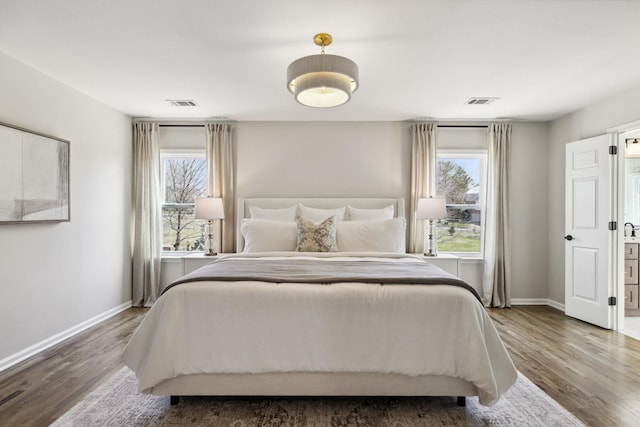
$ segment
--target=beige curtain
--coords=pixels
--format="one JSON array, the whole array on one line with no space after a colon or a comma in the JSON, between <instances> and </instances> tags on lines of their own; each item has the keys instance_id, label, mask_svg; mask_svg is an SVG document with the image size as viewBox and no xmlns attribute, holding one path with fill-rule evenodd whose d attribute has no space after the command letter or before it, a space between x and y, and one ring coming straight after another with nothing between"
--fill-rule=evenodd
<instances>
[{"instance_id":1,"label":"beige curtain","mask_svg":"<svg viewBox=\"0 0 640 427\"><path fill-rule=\"evenodd\" d=\"M133 159L134 163L133 190L134 207L133 230L133 248L132 297L133 305L149 307L155 302L159 294L160 282L161 254L162 239L160 151L158 144L158 137L159 125L154 123L134 123L133 144L134 148Z\"/></svg>"},{"instance_id":2,"label":"beige curtain","mask_svg":"<svg viewBox=\"0 0 640 427\"><path fill-rule=\"evenodd\" d=\"M511 306L511 255L510 234L509 199L510 189L509 181L510 175L510 153L512 124L490 124L489 129L489 141L487 175L487 189L485 215L483 267L483 275L482 286L485 306L502 308Z\"/></svg>"},{"instance_id":3,"label":"beige curtain","mask_svg":"<svg viewBox=\"0 0 640 427\"><path fill-rule=\"evenodd\" d=\"M223 199L225 219L217 221L216 234L218 251L222 253L230 253L235 251L235 220L234 216L235 208L234 179L232 131L230 124L211 123L206 125L207 137L207 160L209 171L209 195L213 197L219 197Z\"/></svg>"},{"instance_id":4,"label":"beige curtain","mask_svg":"<svg viewBox=\"0 0 640 427\"><path fill-rule=\"evenodd\" d=\"M435 181L435 168L436 148L435 135L436 125L433 123L413 123L410 128L412 145L411 184L410 217L409 224L408 251L411 253L424 253L425 234L424 221L416 219L416 212L418 199L434 195Z\"/></svg>"}]
</instances>

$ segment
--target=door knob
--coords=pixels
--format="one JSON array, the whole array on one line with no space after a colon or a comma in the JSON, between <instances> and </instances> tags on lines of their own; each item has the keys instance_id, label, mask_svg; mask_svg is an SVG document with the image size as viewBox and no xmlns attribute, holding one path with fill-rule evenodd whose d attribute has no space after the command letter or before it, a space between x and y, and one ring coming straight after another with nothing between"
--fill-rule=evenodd
<instances>
[{"instance_id":1,"label":"door knob","mask_svg":"<svg viewBox=\"0 0 640 427\"><path fill-rule=\"evenodd\" d=\"M569 241L573 240L573 236L571 235L568 235L564 236L564 240L565 239Z\"/></svg>"}]
</instances>

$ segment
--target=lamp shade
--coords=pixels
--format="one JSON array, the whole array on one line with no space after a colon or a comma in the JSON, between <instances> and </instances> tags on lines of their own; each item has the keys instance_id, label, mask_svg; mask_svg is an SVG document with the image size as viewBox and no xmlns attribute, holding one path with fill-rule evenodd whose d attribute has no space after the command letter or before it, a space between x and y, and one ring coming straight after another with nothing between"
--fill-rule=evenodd
<instances>
[{"instance_id":1,"label":"lamp shade","mask_svg":"<svg viewBox=\"0 0 640 427\"><path fill-rule=\"evenodd\" d=\"M289 91L294 94L296 101L307 106L319 108L334 107L344 104L351 98L351 94L357 90L359 83L359 68L355 62L345 57L325 54L324 48L332 43L332 36L326 33L319 33L314 36L314 43L322 48L321 54L308 56L300 58L291 63L287 70L287 86Z\"/></svg>"},{"instance_id":2,"label":"lamp shade","mask_svg":"<svg viewBox=\"0 0 640 427\"><path fill-rule=\"evenodd\" d=\"M312 107L322 108L338 106L347 102L358 87L358 66L350 59L335 55L321 54L304 57L295 61L289 66L287 71L288 89L292 92L299 103Z\"/></svg>"},{"instance_id":3,"label":"lamp shade","mask_svg":"<svg viewBox=\"0 0 640 427\"><path fill-rule=\"evenodd\" d=\"M439 219L446 218L447 214L446 209L446 202L445 198L433 197L428 198L424 198L418 199L417 209L416 214L416 219Z\"/></svg>"},{"instance_id":4,"label":"lamp shade","mask_svg":"<svg viewBox=\"0 0 640 427\"><path fill-rule=\"evenodd\" d=\"M222 202L222 198L197 198L195 202L195 218L200 219L224 219L224 211Z\"/></svg>"}]
</instances>

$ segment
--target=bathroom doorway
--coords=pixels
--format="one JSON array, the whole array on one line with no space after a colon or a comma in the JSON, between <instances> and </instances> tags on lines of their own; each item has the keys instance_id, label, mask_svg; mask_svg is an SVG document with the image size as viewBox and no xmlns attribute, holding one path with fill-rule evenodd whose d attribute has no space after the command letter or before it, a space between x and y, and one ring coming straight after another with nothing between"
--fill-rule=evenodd
<instances>
[{"instance_id":1,"label":"bathroom doorway","mask_svg":"<svg viewBox=\"0 0 640 427\"><path fill-rule=\"evenodd\" d=\"M624 150L624 160L622 166L623 171L620 175L621 181L624 222L623 221L624 269L624 295L624 304L624 315L621 320L619 328L624 334L640 340L640 307L639 303L640 293L640 128L620 132L619 140Z\"/></svg>"}]
</instances>

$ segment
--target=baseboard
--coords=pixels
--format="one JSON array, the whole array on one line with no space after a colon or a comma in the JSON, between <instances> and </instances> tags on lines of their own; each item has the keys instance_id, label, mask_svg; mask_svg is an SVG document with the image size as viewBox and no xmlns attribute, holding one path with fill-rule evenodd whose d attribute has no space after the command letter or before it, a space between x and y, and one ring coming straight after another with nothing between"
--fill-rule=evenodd
<instances>
[{"instance_id":1,"label":"baseboard","mask_svg":"<svg viewBox=\"0 0 640 427\"><path fill-rule=\"evenodd\" d=\"M24 360L37 354L97 324L121 312L126 310L132 306L132 301L128 301L120 305L104 312L79 324L57 334L33 345L15 354L0 360L0 372L1 372L19 363Z\"/></svg>"},{"instance_id":2,"label":"baseboard","mask_svg":"<svg viewBox=\"0 0 640 427\"><path fill-rule=\"evenodd\" d=\"M556 301L552 300L548 300L548 305L554 308L563 312L565 311L565 305Z\"/></svg>"},{"instance_id":3,"label":"baseboard","mask_svg":"<svg viewBox=\"0 0 640 427\"><path fill-rule=\"evenodd\" d=\"M547 305L564 312L565 308L564 304L558 302L550 299L540 298L517 298L511 300L511 305Z\"/></svg>"},{"instance_id":4,"label":"baseboard","mask_svg":"<svg viewBox=\"0 0 640 427\"><path fill-rule=\"evenodd\" d=\"M548 301L547 299L539 298L541 299L533 298L514 298L516 299L511 299L511 304L514 305L548 305Z\"/></svg>"}]
</instances>

